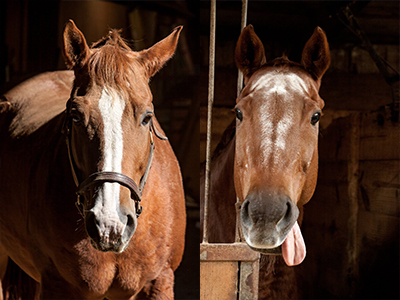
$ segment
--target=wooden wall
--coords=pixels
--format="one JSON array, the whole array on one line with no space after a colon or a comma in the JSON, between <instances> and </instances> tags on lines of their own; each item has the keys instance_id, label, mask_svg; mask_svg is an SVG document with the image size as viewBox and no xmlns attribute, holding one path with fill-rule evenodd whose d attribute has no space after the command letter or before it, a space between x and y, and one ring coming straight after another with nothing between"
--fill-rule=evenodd
<instances>
[{"instance_id":1,"label":"wooden wall","mask_svg":"<svg viewBox=\"0 0 400 300\"><path fill-rule=\"evenodd\" d=\"M400 298L399 279L400 178L400 131L398 101L393 105L392 91L368 53L343 25L335 22L335 13L326 14L318 1L299 7L297 17L291 19L292 7L287 12L267 3L256 3L257 11L251 11L255 3L250 1L248 22L254 25L256 33L261 36L268 57L273 58L280 55L277 50L285 46L275 35L268 36L271 30L283 30L271 21L280 15L287 18L292 27L305 31L313 22L302 14L302 8L313 14L317 11L319 24L326 31L331 48L332 65L323 79L320 93L325 102L324 114L321 120L319 145L320 163L318 183L314 196L304 208L304 220L302 228L307 248L307 256L303 264L296 268L299 285L302 289L304 299L335 299ZM232 111L235 101L237 73L232 60L236 40L239 34L236 27L241 17L232 7L225 16L223 7L217 8L217 29L218 18L224 34L217 35L217 53L223 53L223 57L216 63L216 78L215 105L213 112L212 148L216 146L224 129L234 118ZM399 72L399 3L371 1L355 14L371 40L375 51ZM206 113L207 89L201 89L203 100L200 109L200 161L205 159ZM207 87L207 71L202 71L201 83ZM304 43L294 38L288 42L300 43L300 50ZM207 70L207 55L201 62ZM286 30L282 36L290 37ZM295 60L297 54L288 57ZM203 44L208 42L205 35ZM259 17L264 12L264 18Z\"/></svg>"},{"instance_id":2,"label":"wooden wall","mask_svg":"<svg viewBox=\"0 0 400 300\"><path fill-rule=\"evenodd\" d=\"M299 275L305 298L325 297L332 298L391 298L398 295L399 269L399 224L400 219L399 198L400 183L399 179L400 161L399 122L393 122L389 113L384 110L375 112L351 112L334 119L325 129L321 129L319 148L320 158L319 177L316 191L312 199L305 207L305 215L302 227L308 251L306 260L299 268Z\"/></svg>"}]
</instances>

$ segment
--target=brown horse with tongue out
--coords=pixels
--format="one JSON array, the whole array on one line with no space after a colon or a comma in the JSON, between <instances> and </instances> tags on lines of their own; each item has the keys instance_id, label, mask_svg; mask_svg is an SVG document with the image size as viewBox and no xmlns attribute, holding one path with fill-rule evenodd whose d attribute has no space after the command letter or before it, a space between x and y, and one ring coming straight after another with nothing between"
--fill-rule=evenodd
<instances>
[{"instance_id":1,"label":"brown horse with tongue out","mask_svg":"<svg viewBox=\"0 0 400 300\"><path fill-rule=\"evenodd\" d=\"M218 146L211 165L211 182L209 216L209 242L233 242L235 229L235 200L237 195L241 203L240 222L244 240L254 250L263 253L260 273L259 298L285 299L298 297L294 269L286 267L300 264L306 256L306 249L299 225L302 219L303 207L312 197L316 185L318 166L318 123L324 103L318 93L322 77L329 66L330 60L329 46L325 34L321 28L317 27L303 49L301 64L291 62L286 57L278 58L267 64L263 45L250 24L243 31L238 40L235 55L236 65L244 73L245 85L239 96L235 107L236 115L236 130L233 123L225 132L222 140L226 141ZM282 254L283 259L275 254Z\"/></svg>"}]
</instances>

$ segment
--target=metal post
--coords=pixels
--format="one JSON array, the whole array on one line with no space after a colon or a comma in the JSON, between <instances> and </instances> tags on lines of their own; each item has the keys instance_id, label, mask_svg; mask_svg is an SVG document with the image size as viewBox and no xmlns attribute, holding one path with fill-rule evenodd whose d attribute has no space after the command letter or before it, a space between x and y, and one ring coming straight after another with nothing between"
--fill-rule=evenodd
<instances>
[{"instance_id":1,"label":"metal post","mask_svg":"<svg viewBox=\"0 0 400 300\"><path fill-rule=\"evenodd\" d=\"M241 31L244 29L247 23L247 19L248 1L246 0L242 0L242 5L241 24ZM237 95L238 97L243 87L243 74L239 69L238 73L237 90Z\"/></svg>"},{"instance_id":2,"label":"metal post","mask_svg":"<svg viewBox=\"0 0 400 300\"><path fill-rule=\"evenodd\" d=\"M235 203L236 211L236 217L235 238L235 242L239 242L241 241L240 220L240 209L241 205L240 201L238 197L236 197L236 205ZM242 4L241 25L241 31L244 29L247 23L247 19L248 1L246 0L242 0ZM237 97L239 96L243 87L243 73L239 70L238 70L237 91ZM238 125L238 120L236 120L236 128Z\"/></svg>"},{"instance_id":3,"label":"metal post","mask_svg":"<svg viewBox=\"0 0 400 300\"><path fill-rule=\"evenodd\" d=\"M215 66L215 39L216 17L216 0L211 0L210 21L210 29L209 62L209 72L208 95L208 105L207 128L206 153L205 183L205 191L204 208L203 239L203 243L208 243L208 214L209 200L210 170L211 156L210 158L211 150L211 136L212 114L212 110L214 99L214 88Z\"/></svg>"},{"instance_id":4,"label":"metal post","mask_svg":"<svg viewBox=\"0 0 400 300\"><path fill-rule=\"evenodd\" d=\"M200 245L200 300L219 299L253 300L258 298L259 262L260 254L252 250L244 243L220 244L208 244L208 214L210 197L209 193L210 189L210 165L211 131L212 109L214 98L215 49L215 38L216 0L212 0L211 4L210 25L209 83L208 94L208 108L207 133L205 183L204 216L203 241ZM247 0L242 0L242 29L245 27L247 11ZM243 87L243 77L240 73L238 81L238 95ZM239 206L236 204L237 212L240 212Z\"/></svg>"}]
</instances>

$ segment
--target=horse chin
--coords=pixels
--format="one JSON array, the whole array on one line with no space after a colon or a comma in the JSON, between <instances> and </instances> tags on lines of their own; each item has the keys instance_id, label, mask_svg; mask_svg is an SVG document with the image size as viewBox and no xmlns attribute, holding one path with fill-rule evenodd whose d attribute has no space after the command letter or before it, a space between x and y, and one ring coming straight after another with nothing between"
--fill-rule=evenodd
<instances>
[{"instance_id":1,"label":"horse chin","mask_svg":"<svg viewBox=\"0 0 400 300\"><path fill-rule=\"evenodd\" d=\"M108 243L100 242L98 243L96 242L92 239L90 239L92 247L101 252L106 252L121 253L127 248L128 244L128 243L123 244L120 240L118 242L114 243Z\"/></svg>"},{"instance_id":2,"label":"horse chin","mask_svg":"<svg viewBox=\"0 0 400 300\"><path fill-rule=\"evenodd\" d=\"M265 255L282 255L282 249L280 244L276 245L277 244L273 245L267 246L269 245L262 245L259 243L252 243L250 239L245 235L245 240L248 246L254 251L260 252L261 253Z\"/></svg>"},{"instance_id":3,"label":"horse chin","mask_svg":"<svg viewBox=\"0 0 400 300\"><path fill-rule=\"evenodd\" d=\"M295 266L300 264L305 259L306 253L306 248L304 240L299 226L297 220L290 230L289 233L285 234L284 241L279 243L278 240L273 238L277 243L273 244L273 243L262 244L259 236L255 235L258 239L254 237L254 232L252 236L249 232L244 232L244 235L246 242L252 250L257 251L263 254L268 255L282 255L285 262L288 266ZM253 238L253 244L251 238Z\"/></svg>"},{"instance_id":4,"label":"horse chin","mask_svg":"<svg viewBox=\"0 0 400 300\"><path fill-rule=\"evenodd\" d=\"M254 251L260 252L261 254L268 255L282 255L282 250L281 246L280 246L273 248L268 249L264 248L259 248L253 247L248 244L249 247Z\"/></svg>"},{"instance_id":5,"label":"horse chin","mask_svg":"<svg viewBox=\"0 0 400 300\"><path fill-rule=\"evenodd\" d=\"M242 225L242 231L246 242L249 247L254 251L260 252L261 254L268 255L282 255L282 244L286 237L286 233L285 231L279 234L275 232L265 235L266 230L258 230L254 228L249 229Z\"/></svg>"},{"instance_id":6,"label":"horse chin","mask_svg":"<svg viewBox=\"0 0 400 300\"><path fill-rule=\"evenodd\" d=\"M85 228L93 248L99 251L104 252L122 253L128 246L130 241L136 230L137 226L137 219L135 215L131 214L122 222L111 219L111 221L103 218L96 218L96 216L92 211L86 214L85 223Z\"/></svg>"}]
</instances>

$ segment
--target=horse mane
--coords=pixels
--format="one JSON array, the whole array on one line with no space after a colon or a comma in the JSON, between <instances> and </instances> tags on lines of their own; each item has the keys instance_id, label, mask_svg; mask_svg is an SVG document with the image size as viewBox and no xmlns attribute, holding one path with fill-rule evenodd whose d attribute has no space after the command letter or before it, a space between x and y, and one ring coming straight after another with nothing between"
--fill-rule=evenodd
<instances>
[{"instance_id":1,"label":"horse mane","mask_svg":"<svg viewBox=\"0 0 400 300\"><path fill-rule=\"evenodd\" d=\"M136 94L135 89L134 79L143 72L136 71L139 67L140 63L130 54L132 50L127 44L120 34L121 31L113 29L107 35L91 45L91 49L94 50L88 62L88 73L91 79L92 77L98 85L109 87L116 91L123 93L126 97Z\"/></svg>"},{"instance_id":2,"label":"horse mane","mask_svg":"<svg viewBox=\"0 0 400 300\"><path fill-rule=\"evenodd\" d=\"M127 40L121 37L120 33L121 35L122 30L120 30L114 29L109 31L108 35L105 36L96 42L93 43L91 47L92 49L99 48L107 44L115 45L129 51L132 50L127 44Z\"/></svg>"}]
</instances>

